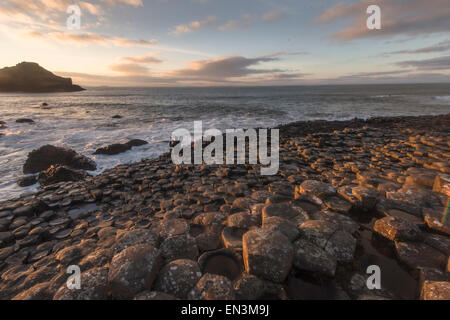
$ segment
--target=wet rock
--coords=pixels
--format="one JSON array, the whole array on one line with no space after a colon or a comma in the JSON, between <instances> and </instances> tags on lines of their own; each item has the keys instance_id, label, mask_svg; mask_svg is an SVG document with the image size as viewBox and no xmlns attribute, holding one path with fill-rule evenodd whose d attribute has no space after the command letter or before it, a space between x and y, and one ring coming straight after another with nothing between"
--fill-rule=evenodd
<instances>
[{"instance_id":1,"label":"wet rock","mask_svg":"<svg viewBox=\"0 0 450 320\"><path fill-rule=\"evenodd\" d=\"M379 219L375 222L374 229L377 233L392 241L418 241L423 238L422 233L418 227L413 223L405 219L397 217L384 217L386 218Z\"/></svg>"},{"instance_id":2,"label":"wet rock","mask_svg":"<svg viewBox=\"0 0 450 320\"><path fill-rule=\"evenodd\" d=\"M124 144L130 147L137 147L148 144L149 143L145 141L140 139L133 139Z\"/></svg>"},{"instance_id":3,"label":"wet rock","mask_svg":"<svg viewBox=\"0 0 450 320\"><path fill-rule=\"evenodd\" d=\"M401 261L410 267L414 269L426 267L442 269L446 262L446 256L440 252L427 245L423 243L413 242L396 242L395 244L397 255L400 261Z\"/></svg>"},{"instance_id":4,"label":"wet rock","mask_svg":"<svg viewBox=\"0 0 450 320\"><path fill-rule=\"evenodd\" d=\"M99 148L94 152L94 155L115 155L131 150L131 146L124 144L113 144L105 147Z\"/></svg>"},{"instance_id":5,"label":"wet rock","mask_svg":"<svg viewBox=\"0 0 450 320\"><path fill-rule=\"evenodd\" d=\"M303 239L300 239L294 242L294 247L295 251L294 256L294 266L299 269L312 272L316 272L324 274L328 276L334 276L335 274L337 262L335 257L327 252L323 249L307 240Z\"/></svg>"},{"instance_id":6,"label":"wet rock","mask_svg":"<svg viewBox=\"0 0 450 320\"><path fill-rule=\"evenodd\" d=\"M31 124L34 123L34 120L25 118L20 118L18 119L14 122L22 124L25 123Z\"/></svg>"},{"instance_id":7,"label":"wet rock","mask_svg":"<svg viewBox=\"0 0 450 320\"><path fill-rule=\"evenodd\" d=\"M288 238L279 232L273 232L263 229L258 229L247 232L243 237L243 256L246 271L251 274L275 282L283 282L291 268L292 265L294 249Z\"/></svg>"},{"instance_id":8,"label":"wet rock","mask_svg":"<svg viewBox=\"0 0 450 320\"><path fill-rule=\"evenodd\" d=\"M90 159L71 150L53 146L51 145L45 145L29 153L23 168L23 172L26 174L35 173L48 169L51 165L63 165L75 169L92 171L96 169L96 164Z\"/></svg>"},{"instance_id":9,"label":"wet rock","mask_svg":"<svg viewBox=\"0 0 450 320\"><path fill-rule=\"evenodd\" d=\"M180 259L185 259L196 260L199 255L199 251L197 246L196 239L186 234L169 237L162 242L160 249L164 258L168 262Z\"/></svg>"},{"instance_id":10,"label":"wet rock","mask_svg":"<svg viewBox=\"0 0 450 320\"><path fill-rule=\"evenodd\" d=\"M164 266L159 273L158 277L155 282L154 289L174 296L181 299L186 299L188 294L200 279L202 274L198 265L195 261L184 259L176 260L169 263Z\"/></svg>"},{"instance_id":11,"label":"wet rock","mask_svg":"<svg viewBox=\"0 0 450 320\"><path fill-rule=\"evenodd\" d=\"M52 164L47 170L43 171L39 174L38 180L41 186L46 186L57 183L61 182L74 181L79 181L84 179L89 176L84 172L85 171L72 169L68 167L59 165L53 166Z\"/></svg>"},{"instance_id":12,"label":"wet rock","mask_svg":"<svg viewBox=\"0 0 450 320\"><path fill-rule=\"evenodd\" d=\"M265 290L265 286L264 282L257 277L253 275L243 274L241 278L234 284L234 289L235 295L237 300L257 300L263 295Z\"/></svg>"},{"instance_id":13,"label":"wet rock","mask_svg":"<svg viewBox=\"0 0 450 320\"><path fill-rule=\"evenodd\" d=\"M219 275L205 274L198 282L194 289L190 292L188 298L195 300L234 300L235 298L233 287L231 281L224 277Z\"/></svg>"},{"instance_id":14,"label":"wet rock","mask_svg":"<svg viewBox=\"0 0 450 320\"><path fill-rule=\"evenodd\" d=\"M108 275L108 280L111 286L113 297L121 299L131 299L138 293L146 289L151 289L152 285L161 266L162 259L157 249L150 245L146 244L140 244L126 248L112 258Z\"/></svg>"},{"instance_id":15,"label":"wet rock","mask_svg":"<svg viewBox=\"0 0 450 320\"><path fill-rule=\"evenodd\" d=\"M36 176L27 176L20 178L17 182L17 184L21 187L27 187L36 184L38 182Z\"/></svg>"},{"instance_id":16,"label":"wet rock","mask_svg":"<svg viewBox=\"0 0 450 320\"><path fill-rule=\"evenodd\" d=\"M313 180L305 180L300 186L296 186L295 191L296 197L297 199L297 195L307 193L312 194L316 196L321 199L324 199L328 197L332 196L336 194L336 189L332 186L328 184L319 181Z\"/></svg>"},{"instance_id":17,"label":"wet rock","mask_svg":"<svg viewBox=\"0 0 450 320\"><path fill-rule=\"evenodd\" d=\"M109 291L108 276L108 268L104 267L96 268L83 272L80 279L81 289L68 289L67 284L63 284L60 288L55 294L53 299L56 300L107 300Z\"/></svg>"}]
</instances>

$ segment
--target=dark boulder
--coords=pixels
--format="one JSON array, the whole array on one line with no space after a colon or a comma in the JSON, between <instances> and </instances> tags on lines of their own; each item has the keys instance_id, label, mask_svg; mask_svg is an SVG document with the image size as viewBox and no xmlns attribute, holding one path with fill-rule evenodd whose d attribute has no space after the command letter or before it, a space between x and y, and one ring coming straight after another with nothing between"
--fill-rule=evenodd
<instances>
[{"instance_id":1,"label":"dark boulder","mask_svg":"<svg viewBox=\"0 0 450 320\"><path fill-rule=\"evenodd\" d=\"M111 117L114 119L120 119L123 117L119 115L115 115Z\"/></svg>"},{"instance_id":2,"label":"dark boulder","mask_svg":"<svg viewBox=\"0 0 450 320\"><path fill-rule=\"evenodd\" d=\"M99 148L94 152L94 155L114 155L122 153L131 150L132 147L136 147L148 144L146 141L138 139L134 139L122 144L113 144L105 147Z\"/></svg>"},{"instance_id":3,"label":"dark boulder","mask_svg":"<svg viewBox=\"0 0 450 320\"><path fill-rule=\"evenodd\" d=\"M149 143L143 140L137 139L133 139L129 141L125 144L131 147L136 147L148 144Z\"/></svg>"},{"instance_id":4,"label":"dark boulder","mask_svg":"<svg viewBox=\"0 0 450 320\"><path fill-rule=\"evenodd\" d=\"M125 144L113 144L106 147L104 147L97 149L94 153L94 155L114 155L122 153L127 151L131 149L131 146L129 146Z\"/></svg>"},{"instance_id":5,"label":"dark boulder","mask_svg":"<svg viewBox=\"0 0 450 320\"><path fill-rule=\"evenodd\" d=\"M29 153L23 168L23 172L26 174L39 172L47 169L53 165L61 165L76 169L87 170L96 170L96 165L94 161L84 156L79 154L72 150L50 145L45 145Z\"/></svg>"},{"instance_id":6,"label":"dark boulder","mask_svg":"<svg viewBox=\"0 0 450 320\"><path fill-rule=\"evenodd\" d=\"M82 180L88 176L84 171L80 170L72 169L66 166L56 165L57 166L52 166L46 170L41 172L39 175L38 180L41 186L45 186L61 182L72 181L78 181Z\"/></svg>"},{"instance_id":7,"label":"dark boulder","mask_svg":"<svg viewBox=\"0 0 450 320\"><path fill-rule=\"evenodd\" d=\"M38 181L36 176L27 176L20 178L17 182L17 184L21 187L27 187L36 184Z\"/></svg>"},{"instance_id":8,"label":"dark boulder","mask_svg":"<svg viewBox=\"0 0 450 320\"><path fill-rule=\"evenodd\" d=\"M21 119L18 119L14 122L19 123L33 123L35 122L31 119L23 118L19 118Z\"/></svg>"}]
</instances>

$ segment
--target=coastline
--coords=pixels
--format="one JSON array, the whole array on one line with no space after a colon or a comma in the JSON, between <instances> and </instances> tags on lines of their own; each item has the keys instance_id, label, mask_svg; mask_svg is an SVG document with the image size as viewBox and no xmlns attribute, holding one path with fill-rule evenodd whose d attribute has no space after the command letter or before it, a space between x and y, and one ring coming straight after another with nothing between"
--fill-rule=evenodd
<instances>
[{"instance_id":1,"label":"coastline","mask_svg":"<svg viewBox=\"0 0 450 320\"><path fill-rule=\"evenodd\" d=\"M450 220L443 217L449 196L448 182L450 151L450 114L438 116L374 118L366 120L297 122L280 126L280 172L274 177L261 177L257 166L174 166L168 153L154 159L116 167L82 181L51 185L32 195L0 203L0 272L3 282L0 286L0 298L110 299L207 298L205 283L223 284L221 290L213 291L215 298L249 299L269 296L281 299L308 298L308 292L296 289L298 283L308 283L322 296L332 299L428 298L437 292L449 293L448 262L450 251ZM405 289L391 286L375 292L364 289L365 263L374 256L389 269L387 277L406 279ZM81 293L65 288L67 266L78 264L89 287ZM128 272L122 266L123 258L141 263L143 252L150 270ZM193 274L192 283L185 282L186 274L169 272L172 265ZM331 281L333 290L320 291L316 285L325 279ZM144 287L125 278L147 279L151 273L153 280ZM264 256L263 246L271 248L279 255L276 260ZM391 253L387 255L370 253L375 244ZM271 262L270 270L258 260L259 255ZM215 259L223 262L224 268L219 268Z\"/></svg>"}]
</instances>

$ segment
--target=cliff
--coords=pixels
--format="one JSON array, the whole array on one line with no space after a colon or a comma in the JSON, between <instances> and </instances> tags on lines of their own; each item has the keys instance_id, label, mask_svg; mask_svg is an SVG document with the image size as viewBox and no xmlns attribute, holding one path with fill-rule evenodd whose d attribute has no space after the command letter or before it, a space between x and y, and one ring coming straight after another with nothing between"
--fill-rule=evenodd
<instances>
[{"instance_id":1,"label":"cliff","mask_svg":"<svg viewBox=\"0 0 450 320\"><path fill-rule=\"evenodd\" d=\"M43 68L36 63L28 62L22 62L13 67L6 67L0 70L0 92L24 92L37 93L60 92L72 92L86 90L79 86L72 84L72 79L60 77Z\"/></svg>"}]
</instances>

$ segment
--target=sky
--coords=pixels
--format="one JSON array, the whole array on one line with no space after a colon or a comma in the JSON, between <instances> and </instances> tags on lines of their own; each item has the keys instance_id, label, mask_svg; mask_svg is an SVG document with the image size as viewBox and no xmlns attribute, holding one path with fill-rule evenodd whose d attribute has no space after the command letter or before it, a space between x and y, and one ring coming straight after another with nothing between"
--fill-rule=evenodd
<instances>
[{"instance_id":1,"label":"sky","mask_svg":"<svg viewBox=\"0 0 450 320\"><path fill-rule=\"evenodd\" d=\"M450 82L450 0L303 0L22 0L1 0L0 5L0 67L12 66L23 61L35 62L58 75L72 78L74 83L85 86L198 86L295 85L383 83L423 83ZM366 22L373 14L366 9L371 5L378 5L381 15L381 29L369 29ZM80 28L68 28L67 20L72 21L74 12L67 9L74 4L80 9Z\"/></svg>"}]
</instances>

